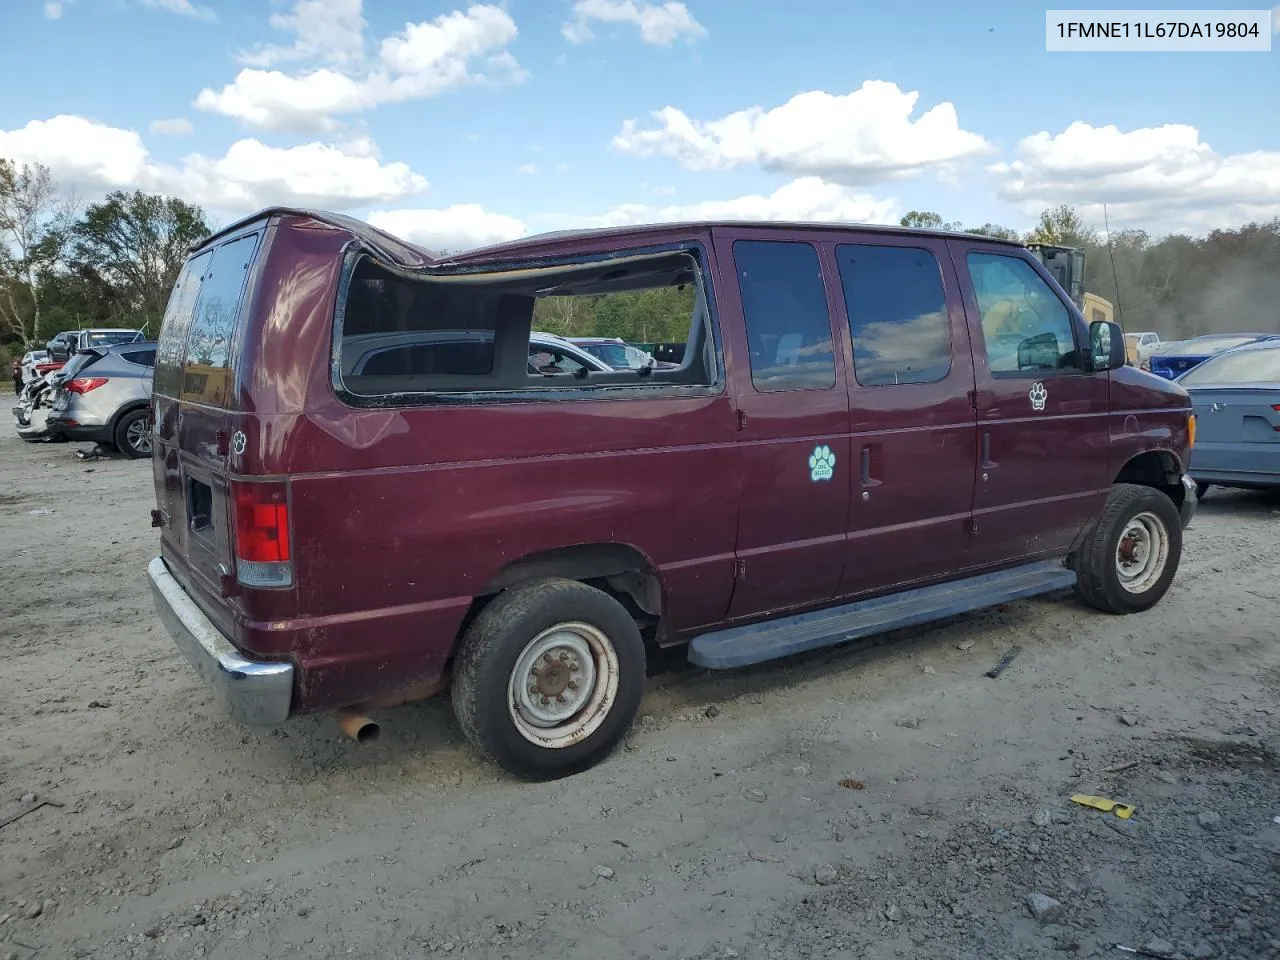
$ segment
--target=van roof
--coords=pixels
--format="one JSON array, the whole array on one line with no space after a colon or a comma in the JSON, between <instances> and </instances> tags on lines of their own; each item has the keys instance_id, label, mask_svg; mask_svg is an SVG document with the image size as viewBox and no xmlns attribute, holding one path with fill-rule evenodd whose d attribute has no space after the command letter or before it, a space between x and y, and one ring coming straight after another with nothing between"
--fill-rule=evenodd
<instances>
[{"instance_id":1,"label":"van roof","mask_svg":"<svg viewBox=\"0 0 1280 960\"><path fill-rule=\"evenodd\" d=\"M572 245L575 241L590 242L655 233L702 231L717 228L743 228L765 232L824 231L848 231L852 229L888 234L942 238L965 237L1016 247L1025 246L1022 242L960 231L948 231L854 222L820 221L735 220L734 219L677 221L545 232L511 241L479 247L445 258L441 262L465 262L474 259L505 258L509 255L522 253L551 244Z\"/></svg>"},{"instance_id":2,"label":"van roof","mask_svg":"<svg viewBox=\"0 0 1280 960\"><path fill-rule=\"evenodd\" d=\"M496 244L486 245L445 257L439 253L398 238L359 219L336 213L300 207L275 206L262 209L222 228L190 248L192 254L254 222L278 215L293 215L310 218L348 231L384 254L393 262L408 266L439 262L461 262L518 255L550 244L571 245L576 241L597 243L612 238L624 239L638 235L737 227L772 232L827 230L842 231L857 229L880 233L941 238L957 237L976 238L993 243L1016 247L1024 246L1023 242L958 231L947 231L853 222L825 221L719 220L661 222L546 232Z\"/></svg>"},{"instance_id":3,"label":"van roof","mask_svg":"<svg viewBox=\"0 0 1280 960\"><path fill-rule=\"evenodd\" d=\"M211 234L189 248L188 255L193 254L250 224L276 216L291 215L313 219L348 231L381 253L391 262L406 266L420 266L439 258L438 253L400 239L361 220L336 213L299 207L273 206L261 209L230 224Z\"/></svg>"}]
</instances>

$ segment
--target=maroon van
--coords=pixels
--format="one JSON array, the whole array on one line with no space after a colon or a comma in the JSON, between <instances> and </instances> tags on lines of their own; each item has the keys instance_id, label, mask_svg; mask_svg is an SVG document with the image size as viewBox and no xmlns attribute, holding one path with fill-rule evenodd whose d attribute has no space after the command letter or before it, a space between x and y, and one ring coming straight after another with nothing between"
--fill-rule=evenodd
<instances>
[{"instance_id":1,"label":"maroon van","mask_svg":"<svg viewBox=\"0 0 1280 960\"><path fill-rule=\"evenodd\" d=\"M1195 434L1190 402L1181 387L1125 365L1124 336L1114 323L1088 323L1026 247L988 237L851 225L719 222L646 226L547 235L440 259L349 217L276 207L225 228L192 252L170 298L160 338L154 379L154 470L162 548L148 568L160 615L179 647L243 723L272 726L299 712L334 711L357 740L378 733L367 713L449 688L462 731L490 758L520 777L555 777L596 763L624 735L640 703L648 653L685 644L690 662L712 669L739 667L1069 586L1094 608L1121 614L1149 609L1169 589L1197 498L1184 469ZM531 366L530 339L541 298L579 298L582 317L640 292L689 327L683 362L666 369L611 370L573 360Z\"/></svg>"}]
</instances>

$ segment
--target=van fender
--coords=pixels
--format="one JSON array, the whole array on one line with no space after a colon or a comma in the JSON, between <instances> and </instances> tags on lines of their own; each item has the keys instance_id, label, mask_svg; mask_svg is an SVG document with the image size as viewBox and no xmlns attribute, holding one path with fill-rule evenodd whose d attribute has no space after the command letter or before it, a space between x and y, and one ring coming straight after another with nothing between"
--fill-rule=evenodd
<instances>
[{"instance_id":1,"label":"van fender","mask_svg":"<svg viewBox=\"0 0 1280 960\"><path fill-rule=\"evenodd\" d=\"M657 567L643 551L631 544L610 542L571 545L528 555L508 564L486 584L477 598L487 598L513 586L536 579L561 578L583 581L603 581L616 593L629 597L643 614L659 618L664 608L665 589Z\"/></svg>"},{"instance_id":2,"label":"van fender","mask_svg":"<svg viewBox=\"0 0 1280 960\"><path fill-rule=\"evenodd\" d=\"M1112 484L1127 483L1152 487L1166 493L1180 511L1186 494L1182 482L1184 467L1176 453L1167 449L1154 449L1140 452L1130 456L1113 478ZM1074 554L1092 531L1106 499L1102 498L1097 507L1080 529L1073 541L1070 551Z\"/></svg>"}]
</instances>

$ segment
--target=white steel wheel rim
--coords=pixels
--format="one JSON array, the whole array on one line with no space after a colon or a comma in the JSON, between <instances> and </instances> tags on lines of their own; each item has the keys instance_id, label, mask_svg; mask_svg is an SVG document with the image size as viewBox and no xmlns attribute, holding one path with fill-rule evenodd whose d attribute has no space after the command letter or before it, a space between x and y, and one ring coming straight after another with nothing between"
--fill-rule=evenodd
<instances>
[{"instance_id":1,"label":"white steel wheel rim","mask_svg":"<svg viewBox=\"0 0 1280 960\"><path fill-rule=\"evenodd\" d=\"M1143 512L1130 519L1125 526L1117 544L1115 562L1118 579L1122 588L1133 594L1141 594L1150 589L1163 574L1169 556L1169 536L1167 528L1162 519L1150 512Z\"/></svg>"},{"instance_id":2,"label":"white steel wheel rim","mask_svg":"<svg viewBox=\"0 0 1280 960\"><path fill-rule=\"evenodd\" d=\"M616 699L619 677L617 652L608 637L595 626L582 622L565 622L550 627L533 638L518 657L509 679L508 700L509 712L514 725L524 738L541 747L560 750L586 739L600 727Z\"/></svg>"}]
</instances>

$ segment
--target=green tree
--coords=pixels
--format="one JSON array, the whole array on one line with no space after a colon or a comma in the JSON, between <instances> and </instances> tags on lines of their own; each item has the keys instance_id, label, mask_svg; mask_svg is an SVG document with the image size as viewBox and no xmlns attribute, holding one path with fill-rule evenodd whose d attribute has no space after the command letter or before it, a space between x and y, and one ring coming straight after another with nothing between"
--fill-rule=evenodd
<instances>
[{"instance_id":1,"label":"green tree","mask_svg":"<svg viewBox=\"0 0 1280 960\"><path fill-rule=\"evenodd\" d=\"M1011 228L988 222L979 227L969 227L964 230L968 233L989 236L994 238L1015 241L1022 239L1019 233Z\"/></svg>"},{"instance_id":2,"label":"green tree","mask_svg":"<svg viewBox=\"0 0 1280 960\"><path fill-rule=\"evenodd\" d=\"M0 157L0 328L10 337L29 347L35 340L42 326L42 289L61 263L67 245L75 202L60 196L48 168L38 164L18 166Z\"/></svg>"},{"instance_id":3,"label":"green tree","mask_svg":"<svg viewBox=\"0 0 1280 960\"><path fill-rule=\"evenodd\" d=\"M944 221L938 213L931 211L912 210L899 219L899 225L903 227L936 230L957 231L961 229L959 222Z\"/></svg>"},{"instance_id":4,"label":"green tree","mask_svg":"<svg viewBox=\"0 0 1280 960\"><path fill-rule=\"evenodd\" d=\"M1073 207L1068 204L1061 204L1042 212L1038 223L1028 235L1028 242L1033 242L1078 247L1097 244L1098 238L1096 230L1086 224Z\"/></svg>"},{"instance_id":5,"label":"green tree","mask_svg":"<svg viewBox=\"0 0 1280 960\"><path fill-rule=\"evenodd\" d=\"M77 271L112 292L111 298L119 314L133 316L132 324L147 328L153 335L157 332L170 292L190 246L208 236L209 230L203 209L176 198L133 192L114 191L103 202L90 206L74 227L71 261Z\"/></svg>"}]
</instances>

